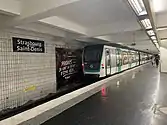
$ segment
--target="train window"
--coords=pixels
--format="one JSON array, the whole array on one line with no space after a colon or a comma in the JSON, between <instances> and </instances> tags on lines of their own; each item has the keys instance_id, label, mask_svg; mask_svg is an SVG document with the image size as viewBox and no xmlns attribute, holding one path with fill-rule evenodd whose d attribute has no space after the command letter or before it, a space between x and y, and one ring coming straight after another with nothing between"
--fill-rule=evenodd
<instances>
[{"instance_id":1,"label":"train window","mask_svg":"<svg viewBox=\"0 0 167 125\"><path fill-rule=\"evenodd\" d=\"M137 51L136 53L136 62L140 61L139 60L139 55Z\"/></svg>"},{"instance_id":2,"label":"train window","mask_svg":"<svg viewBox=\"0 0 167 125\"><path fill-rule=\"evenodd\" d=\"M117 54L116 52L117 56L117 66L121 66L122 64L122 58L121 54L122 56L122 51L119 49L117 49Z\"/></svg>"},{"instance_id":3,"label":"train window","mask_svg":"<svg viewBox=\"0 0 167 125\"><path fill-rule=\"evenodd\" d=\"M100 61L101 59L102 51L102 47L87 47L89 48L85 48L84 53L84 61L88 62L91 61Z\"/></svg>"},{"instance_id":4,"label":"train window","mask_svg":"<svg viewBox=\"0 0 167 125\"><path fill-rule=\"evenodd\" d=\"M129 64L128 63L128 53L125 51L123 51L122 54L122 61L123 65Z\"/></svg>"},{"instance_id":5,"label":"train window","mask_svg":"<svg viewBox=\"0 0 167 125\"><path fill-rule=\"evenodd\" d=\"M142 61L145 61L145 56L143 52L142 55Z\"/></svg>"},{"instance_id":6,"label":"train window","mask_svg":"<svg viewBox=\"0 0 167 125\"><path fill-rule=\"evenodd\" d=\"M135 63L136 61L135 53L133 51L132 56L132 63Z\"/></svg>"},{"instance_id":7,"label":"train window","mask_svg":"<svg viewBox=\"0 0 167 125\"><path fill-rule=\"evenodd\" d=\"M129 63L132 63L133 57L132 53L133 52L129 51Z\"/></svg>"}]
</instances>

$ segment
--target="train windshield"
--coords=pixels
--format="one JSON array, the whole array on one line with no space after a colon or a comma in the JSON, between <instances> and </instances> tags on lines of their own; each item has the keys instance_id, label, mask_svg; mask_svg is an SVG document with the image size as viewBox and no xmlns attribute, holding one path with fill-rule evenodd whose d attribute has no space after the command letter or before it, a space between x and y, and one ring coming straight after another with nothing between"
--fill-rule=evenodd
<instances>
[{"instance_id":1,"label":"train windshield","mask_svg":"<svg viewBox=\"0 0 167 125\"><path fill-rule=\"evenodd\" d=\"M86 47L84 51L84 61L87 62L97 62L101 60L102 50L102 46L88 46L90 47Z\"/></svg>"}]
</instances>

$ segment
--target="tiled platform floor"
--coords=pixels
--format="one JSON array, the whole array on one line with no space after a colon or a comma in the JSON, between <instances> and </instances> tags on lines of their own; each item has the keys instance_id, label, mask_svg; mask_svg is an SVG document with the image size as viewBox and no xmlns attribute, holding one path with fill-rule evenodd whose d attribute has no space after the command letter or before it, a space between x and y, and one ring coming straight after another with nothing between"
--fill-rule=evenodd
<instances>
[{"instance_id":1,"label":"tiled platform floor","mask_svg":"<svg viewBox=\"0 0 167 125\"><path fill-rule=\"evenodd\" d=\"M112 84L108 88L103 87L101 91L87 99L67 110L55 117L44 123L43 125L167 125L167 115L163 114L159 111L159 107L167 105L167 74L159 73L157 68L153 67L150 65L141 72L137 73L135 77L132 78L125 81L120 82L120 85Z\"/></svg>"}]
</instances>

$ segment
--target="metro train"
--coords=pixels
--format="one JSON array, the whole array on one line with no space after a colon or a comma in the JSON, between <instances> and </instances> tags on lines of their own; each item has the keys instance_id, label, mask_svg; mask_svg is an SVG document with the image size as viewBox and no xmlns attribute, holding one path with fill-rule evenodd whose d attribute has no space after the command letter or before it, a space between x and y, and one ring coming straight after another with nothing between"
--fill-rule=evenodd
<instances>
[{"instance_id":1,"label":"metro train","mask_svg":"<svg viewBox=\"0 0 167 125\"><path fill-rule=\"evenodd\" d=\"M121 46L118 47L110 45L90 45L85 47L84 46L82 62L83 72L85 76L94 76L98 78L104 77L118 73L123 71L140 65L146 63L150 61L152 55L147 53L136 50L129 48Z\"/></svg>"}]
</instances>

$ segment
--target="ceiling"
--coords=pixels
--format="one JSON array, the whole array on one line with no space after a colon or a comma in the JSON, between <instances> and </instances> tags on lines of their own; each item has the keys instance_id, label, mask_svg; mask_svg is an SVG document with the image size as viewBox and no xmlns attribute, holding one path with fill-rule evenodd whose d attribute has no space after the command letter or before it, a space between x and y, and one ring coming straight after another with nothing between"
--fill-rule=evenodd
<instances>
[{"instance_id":1,"label":"ceiling","mask_svg":"<svg viewBox=\"0 0 167 125\"><path fill-rule=\"evenodd\" d=\"M141 30L136 30L138 31L134 31L122 32L109 35L105 35L111 38L113 40L110 42L115 42L127 44L136 43L138 43L136 44L140 43L144 41L149 41L149 39L147 35Z\"/></svg>"},{"instance_id":2,"label":"ceiling","mask_svg":"<svg viewBox=\"0 0 167 125\"><path fill-rule=\"evenodd\" d=\"M2 5L0 3L0 13L5 12L8 13L2 13L0 17L1 27L5 26L9 27L13 27L21 29L24 29L35 32L39 32L47 34L54 36L66 37L70 39L84 39L84 42L91 43L91 40L95 43L95 41L91 39L85 39L86 38L95 38L101 40L105 40L104 42L124 44L124 45L129 46L133 43L136 43L136 46L130 46L138 49L151 52L158 52L156 48L152 43L138 22L137 18L133 11L127 3L127 0L69 0L71 1L65 0L19 0L2 0L6 4ZM164 10L156 9L156 27L167 26L166 20L160 20L165 14L166 18L167 6L167 2L164 3ZM167 38L166 34L167 31L158 31L160 37ZM12 7L8 5L12 2L13 6ZM158 2L154 0L154 5ZM39 6L33 6L37 4ZM163 0L158 0L159 1Z\"/></svg>"},{"instance_id":3,"label":"ceiling","mask_svg":"<svg viewBox=\"0 0 167 125\"><path fill-rule=\"evenodd\" d=\"M58 9L57 8L56 16L66 19L81 25L88 28L95 27L99 25L112 24L117 23L115 22L130 21L135 21L136 23L136 18L132 12L127 6L124 2L123 0L105 0L105 2L102 0L82 0L84 1L74 3L67 6L63 6ZM137 26L138 26L137 22L136 25Z\"/></svg>"},{"instance_id":4,"label":"ceiling","mask_svg":"<svg viewBox=\"0 0 167 125\"><path fill-rule=\"evenodd\" d=\"M155 12L158 13L163 13L167 11L167 1L165 0L152 0L153 2L153 7Z\"/></svg>"}]
</instances>

